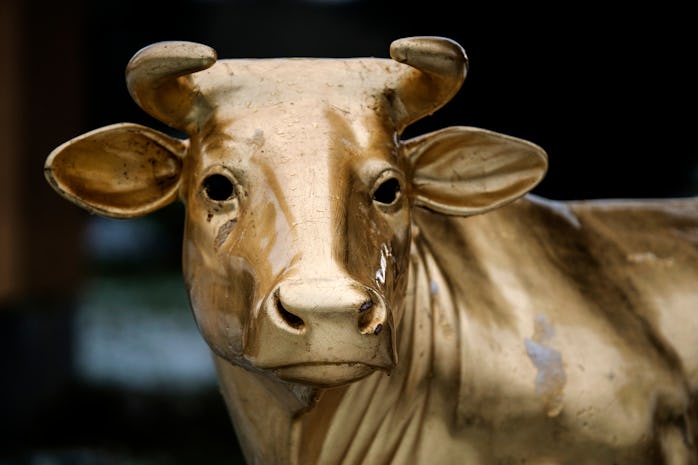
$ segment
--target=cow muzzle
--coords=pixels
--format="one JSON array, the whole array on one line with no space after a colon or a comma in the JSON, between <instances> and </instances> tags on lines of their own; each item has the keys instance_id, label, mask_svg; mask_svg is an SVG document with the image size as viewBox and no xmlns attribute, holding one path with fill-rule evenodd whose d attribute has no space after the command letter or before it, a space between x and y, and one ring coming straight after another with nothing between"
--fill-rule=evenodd
<instances>
[{"instance_id":1,"label":"cow muzzle","mask_svg":"<svg viewBox=\"0 0 698 465\"><path fill-rule=\"evenodd\" d=\"M263 303L260 312L251 322L246 337L245 355L256 367L271 371L284 380L322 386L329 386L347 383L364 377L376 370L389 371L396 364L395 337L389 310L383 298L376 292L348 279L318 279L312 280L286 279L273 289Z\"/></svg>"}]
</instances>

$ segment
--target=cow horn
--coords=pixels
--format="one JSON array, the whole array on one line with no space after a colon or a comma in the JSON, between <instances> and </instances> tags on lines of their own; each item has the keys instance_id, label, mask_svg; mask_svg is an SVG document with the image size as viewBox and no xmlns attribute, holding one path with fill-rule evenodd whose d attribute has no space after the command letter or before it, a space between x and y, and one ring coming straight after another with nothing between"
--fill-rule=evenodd
<instances>
[{"instance_id":1,"label":"cow horn","mask_svg":"<svg viewBox=\"0 0 698 465\"><path fill-rule=\"evenodd\" d=\"M449 39L441 37L410 37L393 41L389 51L393 60L412 66L400 78L395 90L401 104L395 109L397 113L397 127L399 132L413 122L435 111L447 103L459 90L466 76L468 60L464 50L459 44Z\"/></svg>"},{"instance_id":2,"label":"cow horn","mask_svg":"<svg viewBox=\"0 0 698 465\"><path fill-rule=\"evenodd\" d=\"M143 110L164 123L174 128L190 132L201 107L201 95L191 74L209 68L215 63L217 58L215 50L205 45L189 42L177 42L171 41L155 43L138 51L129 62L126 69L126 81L129 92L134 100Z\"/></svg>"}]
</instances>

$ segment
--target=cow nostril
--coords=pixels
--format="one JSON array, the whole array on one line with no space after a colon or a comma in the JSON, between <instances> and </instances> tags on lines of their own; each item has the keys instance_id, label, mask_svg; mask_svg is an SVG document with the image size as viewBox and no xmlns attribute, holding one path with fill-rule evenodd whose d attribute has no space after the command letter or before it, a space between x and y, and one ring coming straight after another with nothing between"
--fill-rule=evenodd
<instances>
[{"instance_id":1,"label":"cow nostril","mask_svg":"<svg viewBox=\"0 0 698 465\"><path fill-rule=\"evenodd\" d=\"M384 316L380 306L375 306L373 300L366 300L359 308L359 316L358 323L359 329L362 334L373 334L377 335L382 331Z\"/></svg>"},{"instance_id":2,"label":"cow nostril","mask_svg":"<svg viewBox=\"0 0 698 465\"><path fill-rule=\"evenodd\" d=\"M294 314L288 311L283 305L278 298L276 302L277 306L277 310L283 321L291 327L299 330L304 327L304 322L301 318Z\"/></svg>"}]
</instances>

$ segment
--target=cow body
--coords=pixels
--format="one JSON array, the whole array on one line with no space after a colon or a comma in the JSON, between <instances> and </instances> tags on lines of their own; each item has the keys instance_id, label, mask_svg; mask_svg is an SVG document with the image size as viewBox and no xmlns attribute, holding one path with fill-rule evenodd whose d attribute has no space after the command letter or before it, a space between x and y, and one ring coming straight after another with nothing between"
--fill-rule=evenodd
<instances>
[{"instance_id":1,"label":"cow body","mask_svg":"<svg viewBox=\"0 0 698 465\"><path fill-rule=\"evenodd\" d=\"M150 114L189 135L184 141L138 125L120 124L97 129L54 150L46 164L47 178L61 195L95 213L126 218L145 214L179 198L187 207L182 267L194 317L215 358L221 388L249 464L596 464L695 464L693 401L698 383L698 289L698 200L690 200L556 203L526 194L540 181L547 167L545 151L531 143L476 128L452 127L403 142L399 137L405 126L437 109L456 93L465 75L466 56L459 45L441 37L397 40L390 49L394 60L371 59L220 60L209 47L187 43L159 43L136 54L127 67L127 82L134 99Z\"/></svg>"}]
</instances>

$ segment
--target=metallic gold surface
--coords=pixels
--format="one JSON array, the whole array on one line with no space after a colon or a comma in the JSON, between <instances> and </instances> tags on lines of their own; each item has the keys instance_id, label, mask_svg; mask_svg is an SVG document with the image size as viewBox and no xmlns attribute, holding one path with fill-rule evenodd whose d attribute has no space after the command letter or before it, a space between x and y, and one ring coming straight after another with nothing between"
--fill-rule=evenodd
<instances>
[{"instance_id":1,"label":"metallic gold surface","mask_svg":"<svg viewBox=\"0 0 698 465\"><path fill-rule=\"evenodd\" d=\"M467 60L461 46L445 38L419 37L392 43L391 58L218 60L210 47L184 42L160 42L138 52L127 66L127 83L132 96L145 111L189 135L184 142L139 125L118 123L68 141L49 155L46 178L61 195L92 212L115 217L136 217L180 199L187 207L183 256L184 275L195 319L214 355L222 391L249 464L695 464L695 415L691 410L698 385L698 200L555 202L527 194L545 174L548 159L540 146L478 128L453 127L404 141L399 136L407 125L441 107L457 92L465 77Z\"/></svg>"}]
</instances>

